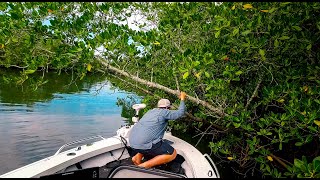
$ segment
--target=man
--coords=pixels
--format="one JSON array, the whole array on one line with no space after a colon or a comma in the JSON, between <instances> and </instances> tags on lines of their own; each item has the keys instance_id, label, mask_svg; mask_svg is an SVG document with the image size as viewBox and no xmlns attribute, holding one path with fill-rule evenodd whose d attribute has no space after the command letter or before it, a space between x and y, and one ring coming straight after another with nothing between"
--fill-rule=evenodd
<instances>
[{"instance_id":1,"label":"man","mask_svg":"<svg viewBox=\"0 0 320 180\"><path fill-rule=\"evenodd\" d=\"M170 145L162 140L169 120L175 120L183 116L186 110L185 103L186 92L180 92L180 105L178 110L169 110L171 105L169 99L161 99L158 103L158 107L148 111L133 127L129 135L129 144L133 151L134 156L132 159L133 163L141 167L148 168L167 163L175 159L177 155L176 150ZM140 162L145 155L153 157L153 158L143 163Z\"/></svg>"}]
</instances>

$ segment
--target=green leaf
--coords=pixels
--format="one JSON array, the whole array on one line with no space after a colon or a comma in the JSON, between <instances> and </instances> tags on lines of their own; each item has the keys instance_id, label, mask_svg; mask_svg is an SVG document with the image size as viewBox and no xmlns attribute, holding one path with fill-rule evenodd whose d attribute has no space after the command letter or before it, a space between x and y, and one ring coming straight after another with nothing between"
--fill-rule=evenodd
<instances>
[{"instance_id":1,"label":"green leaf","mask_svg":"<svg viewBox=\"0 0 320 180\"><path fill-rule=\"evenodd\" d=\"M311 46L313 45L309 44L306 49L309 50L313 47Z\"/></svg>"},{"instance_id":2,"label":"green leaf","mask_svg":"<svg viewBox=\"0 0 320 180\"><path fill-rule=\"evenodd\" d=\"M11 82L8 80L10 79L5 77L5 76L3 76L3 80L7 83Z\"/></svg>"},{"instance_id":3,"label":"green leaf","mask_svg":"<svg viewBox=\"0 0 320 180\"><path fill-rule=\"evenodd\" d=\"M76 57L77 56L71 53L66 53L66 55L68 55L72 57Z\"/></svg>"},{"instance_id":4,"label":"green leaf","mask_svg":"<svg viewBox=\"0 0 320 180\"><path fill-rule=\"evenodd\" d=\"M229 56L225 55L223 56L222 56L221 60L224 60Z\"/></svg>"},{"instance_id":5,"label":"green leaf","mask_svg":"<svg viewBox=\"0 0 320 180\"><path fill-rule=\"evenodd\" d=\"M218 38L220 35L221 30L220 32L220 30L215 33L215 38Z\"/></svg>"},{"instance_id":6,"label":"green leaf","mask_svg":"<svg viewBox=\"0 0 320 180\"><path fill-rule=\"evenodd\" d=\"M12 12L11 15L12 19L19 19L19 17L17 13Z\"/></svg>"},{"instance_id":7,"label":"green leaf","mask_svg":"<svg viewBox=\"0 0 320 180\"><path fill-rule=\"evenodd\" d=\"M18 39L15 37L13 37L12 40L12 42L18 42Z\"/></svg>"},{"instance_id":8,"label":"green leaf","mask_svg":"<svg viewBox=\"0 0 320 180\"><path fill-rule=\"evenodd\" d=\"M195 61L194 64L195 67L199 65L201 63L199 61Z\"/></svg>"},{"instance_id":9,"label":"green leaf","mask_svg":"<svg viewBox=\"0 0 320 180\"><path fill-rule=\"evenodd\" d=\"M272 135L272 132L267 132L266 135Z\"/></svg>"},{"instance_id":10,"label":"green leaf","mask_svg":"<svg viewBox=\"0 0 320 180\"><path fill-rule=\"evenodd\" d=\"M235 75L241 75L243 72L240 70L236 72Z\"/></svg>"},{"instance_id":11,"label":"green leaf","mask_svg":"<svg viewBox=\"0 0 320 180\"><path fill-rule=\"evenodd\" d=\"M205 76L208 78L210 78L210 74L207 72L205 72Z\"/></svg>"},{"instance_id":12,"label":"green leaf","mask_svg":"<svg viewBox=\"0 0 320 180\"><path fill-rule=\"evenodd\" d=\"M247 30L241 33L244 37L245 36L248 35L251 31L252 30Z\"/></svg>"},{"instance_id":13,"label":"green leaf","mask_svg":"<svg viewBox=\"0 0 320 180\"><path fill-rule=\"evenodd\" d=\"M279 46L279 43L277 39L274 41L274 46L277 47Z\"/></svg>"},{"instance_id":14,"label":"green leaf","mask_svg":"<svg viewBox=\"0 0 320 180\"><path fill-rule=\"evenodd\" d=\"M265 51L261 49L259 49L259 53L261 56L262 60L266 60L265 55Z\"/></svg>"},{"instance_id":15,"label":"green leaf","mask_svg":"<svg viewBox=\"0 0 320 180\"><path fill-rule=\"evenodd\" d=\"M301 174L299 174L298 173L297 178L303 178L305 177Z\"/></svg>"},{"instance_id":16,"label":"green leaf","mask_svg":"<svg viewBox=\"0 0 320 180\"><path fill-rule=\"evenodd\" d=\"M271 8L273 9L269 10L269 13L273 13L276 9L277 11L277 8Z\"/></svg>"},{"instance_id":17,"label":"green leaf","mask_svg":"<svg viewBox=\"0 0 320 180\"><path fill-rule=\"evenodd\" d=\"M87 74L83 73L82 73L80 79L81 81L85 76Z\"/></svg>"},{"instance_id":18,"label":"green leaf","mask_svg":"<svg viewBox=\"0 0 320 180\"><path fill-rule=\"evenodd\" d=\"M295 30L299 31L303 30L298 26L292 26Z\"/></svg>"},{"instance_id":19,"label":"green leaf","mask_svg":"<svg viewBox=\"0 0 320 180\"><path fill-rule=\"evenodd\" d=\"M216 26L215 25L214 30L220 31L218 30L221 30L221 27Z\"/></svg>"},{"instance_id":20,"label":"green leaf","mask_svg":"<svg viewBox=\"0 0 320 180\"><path fill-rule=\"evenodd\" d=\"M295 146L302 146L304 144L301 142L297 142L296 141Z\"/></svg>"},{"instance_id":21,"label":"green leaf","mask_svg":"<svg viewBox=\"0 0 320 180\"><path fill-rule=\"evenodd\" d=\"M282 40L286 40L291 38L287 36L283 36L278 39Z\"/></svg>"},{"instance_id":22,"label":"green leaf","mask_svg":"<svg viewBox=\"0 0 320 180\"><path fill-rule=\"evenodd\" d=\"M27 70L23 72L26 74L31 74L35 72L37 70Z\"/></svg>"},{"instance_id":23,"label":"green leaf","mask_svg":"<svg viewBox=\"0 0 320 180\"><path fill-rule=\"evenodd\" d=\"M282 150L282 142L280 142L279 145L279 150Z\"/></svg>"},{"instance_id":24,"label":"green leaf","mask_svg":"<svg viewBox=\"0 0 320 180\"><path fill-rule=\"evenodd\" d=\"M189 76L189 72L185 72L183 76L183 79L185 79Z\"/></svg>"},{"instance_id":25,"label":"green leaf","mask_svg":"<svg viewBox=\"0 0 320 180\"><path fill-rule=\"evenodd\" d=\"M306 138L305 143L307 143L311 142L313 138L312 135L308 135Z\"/></svg>"},{"instance_id":26,"label":"green leaf","mask_svg":"<svg viewBox=\"0 0 320 180\"><path fill-rule=\"evenodd\" d=\"M265 51L261 49L259 49L259 53L261 56L265 56Z\"/></svg>"},{"instance_id":27,"label":"green leaf","mask_svg":"<svg viewBox=\"0 0 320 180\"><path fill-rule=\"evenodd\" d=\"M298 159L294 159L294 166L295 166L300 169L301 169L304 165L303 161L302 161Z\"/></svg>"},{"instance_id":28,"label":"green leaf","mask_svg":"<svg viewBox=\"0 0 320 180\"><path fill-rule=\"evenodd\" d=\"M284 6L291 3L292 2L286 2L284 3L280 3L281 6Z\"/></svg>"},{"instance_id":29,"label":"green leaf","mask_svg":"<svg viewBox=\"0 0 320 180\"><path fill-rule=\"evenodd\" d=\"M92 65L91 64L87 64L87 70L90 71L91 71L92 67Z\"/></svg>"},{"instance_id":30,"label":"green leaf","mask_svg":"<svg viewBox=\"0 0 320 180\"><path fill-rule=\"evenodd\" d=\"M318 132L316 128L312 126L308 126L308 130L309 129L314 132Z\"/></svg>"},{"instance_id":31,"label":"green leaf","mask_svg":"<svg viewBox=\"0 0 320 180\"><path fill-rule=\"evenodd\" d=\"M316 120L314 120L314 123L320 127L320 121Z\"/></svg>"},{"instance_id":32,"label":"green leaf","mask_svg":"<svg viewBox=\"0 0 320 180\"><path fill-rule=\"evenodd\" d=\"M75 50L71 50L71 52L79 52L83 50L82 48L78 48Z\"/></svg>"},{"instance_id":33,"label":"green leaf","mask_svg":"<svg viewBox=\"0 0 320 180\"><path fill-rule=\"evenodd\" d=\"M235 28L232 33L232 36L234 36L238 34L239 32L239 28Z\"/></svg>"},{"instance_id":34,"label":"green leaf","mask_svg":"<svg viewBox=\"0 0 320 180\"><path fill-rule=\"evenodd\" d=\"M205 90L207 91L211 89L213 87L209 85L208 88L207 86Z\"/></svg>"},{"instance_id":35,"label":"green leaf","mask_svg":"<svg viewBox=\"0 0 320 180\"><path fill-rule=\"evenodd\" d=\"M320 156L319 156L315 158L314 158L313 162L311 163L313 163L313 167L316 172L319 172L320 170Z\"/></svg>"},{"instance_id":36,"label":"green leaf","mask_svg":"<svg viewBox=\"0 0 320 180\"><path fill-rule=\"evenodd\" d=\"M233 123L233 124L235 128L239 128L241 124L242 123Z\"/></svg>"},{"instance_id":37,"label":"green leaf","mask_svg":"<svg viewBox=\"0 0 320 180\"><path fill-rule=\"evenodd\" d=\"M270 168L270 166L268 165L266 165L266 169L269 173L271 171Z\"/></svg>"}]
</instances>

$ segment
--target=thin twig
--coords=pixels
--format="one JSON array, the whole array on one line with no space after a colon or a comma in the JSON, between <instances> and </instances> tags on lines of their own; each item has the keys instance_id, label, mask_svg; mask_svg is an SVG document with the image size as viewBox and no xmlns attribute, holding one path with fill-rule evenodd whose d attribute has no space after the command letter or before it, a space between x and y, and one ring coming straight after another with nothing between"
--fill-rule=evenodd
<instances>
[{"instance_id":1,"label":"thin twig","mask_svg":"<svg viewBox=\"0 0 320 180\"><path fill-rule=\"evenodd\" d=\"M24 69L28 67L29 65L23 67L15 65L9 65L10 67L14 67ZM1 66L2 66L2 65L1 64Z\"/></svg>"},{"instance_id":2,"label":"thin twig","mask_svg":"<svg viewBox=\"0 0 320 180\"><path fill-rule=\"evenodd\" d=\"M153 82L153 67L151 73L151 78L150 82Z\"/></svg>"},{"instance_id":3,"label":"thin twig","mask_svg":"<svg viewBox=\"0 0 320 180\"><path fill-rule=\"evenodd\" d=\"M180 91L179 83L176 75L174 75L176 83L177 90Z\"/></svg>"},{"instance_id":4,"label":"thin twig","mask_svg":"<svg viewBox=\"0 0 320 180\"><path fill-rule=\"evenodd\" d=\"M252 95L249 100L248 100L246 105L245 108L246 110L247 108L251 102L252 100L256 95L262 81L263 76L262 75L259 79L254 91Z\"/></svg>"},{"instance_id":5,"label":"thin twig","mask_svg":"<svg viewBox=\"0 0 320 180\"><path fill-rule=\"evenodd\" d=\"M107 80L106 82L101 85L101 87L96 90L95 89L96 93L95 92L94 96L97 96L102 88L109 83L108 82Z\"/></svg>"},{"instance_id":6,"label":"thin twig","mask_svg":"<svg viewBox=\"0 0 320 180\"><path fill-rule=\"evenodd\" d=\"M185 52L180 48L182 47L180 47L175 43L177 42L173 42L174 44L182 54L183 53Z\"/></svg>"},{"instance_id":7,"label":"thin twig","mask_svg":"<svg viewBox=\"0 0 320 180\"><path fill-rule=\"evenodd\" d=\"M232 167L230 168L236 173L240 175L244 176L246 175L237 171Z\"/></svg>"},{"instance_id":8,"label":"thin twig","mask_svg":"<svg viewBox=\"0 0 320 180\"><path fill-rule=\"evenodd\" d=\"M287 165L281 160L276 156L272 154L269 155L281 164L281 165L287 169Z\"/></svg>"},{"instance_id":9,"label":"thin twig","mask_svg":"<svg viewBox=\"0 0 320 180\"><path fill-rule=\"evenodd\" d=\"M211 127L213 125L210 125L202 134L202 135L196 144L195 146L196 148L198 144L201 140L205 134Z\"/></svg>"},{"instance_id":10,"label":"thin twig","mask_svg":"<svg viewBox=\"0 0 320 180\"><path fill-rule=\"evenodd\" d=\"M276 80L275 80L271 71L266 67L262 64L262 65L270 74L272 79L270 83L270 85L273 81L273 79L278 86L278 84Z\"/></svg>"}]
</instances>

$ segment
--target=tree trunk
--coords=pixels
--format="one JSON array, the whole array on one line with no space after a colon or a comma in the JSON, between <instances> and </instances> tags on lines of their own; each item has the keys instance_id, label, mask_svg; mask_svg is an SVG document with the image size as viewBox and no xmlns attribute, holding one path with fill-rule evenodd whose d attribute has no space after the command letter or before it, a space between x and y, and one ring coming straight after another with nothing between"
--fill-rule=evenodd
<instances>
[{"instance_id":1,"label":"tree trunk","mask_svg":"<svg viewBox=\"0 0 320 180\"><path fill-rule=\"evenodd\" d=\"M157 98L161 98L160 96L156 95L149 91L145 89L140 87L141 86L136 86L130 82L127 81L117 76L112 74L111 76L112 76L127 84L132 86L146 93L157 97ZM196 117L191 114L187 112L186 111L186 116L192 120L200 122L203 122L203 119ZM226 131L226 128L223 127L216 124L210 123L212 127L216 128L217 129L222 131ZM178 107L174 105L171 105L175 108L178 109ZM189 120L189 121L191 120L187 119L185 120Z\"/></svg>"},{"instance_id":2,"label":"tree trunk","mask_svg":"<svg viewBox=\"0 0 320 180\"><path fill-rule=\"evenodd\" d=\"M173 94L179 96L180 92L177 90L173 90L164 86L153 82L147 81L138 77L132 75L124 71L114 67L109 64L103 60L98 60L102 63L101 64L107 67L107 69L120 74L124 76L128 77L135 81L148 86L151 87L155 88L160 89L171 94ZM200 104L209 109L213 112L217 114L221 117L227 116L227 114L225 114L221 108L218 108L214 107L210 104L209 103L191 96L190 95L186 95L189 100L198 104Z\"/></svg>"}]
</instances>

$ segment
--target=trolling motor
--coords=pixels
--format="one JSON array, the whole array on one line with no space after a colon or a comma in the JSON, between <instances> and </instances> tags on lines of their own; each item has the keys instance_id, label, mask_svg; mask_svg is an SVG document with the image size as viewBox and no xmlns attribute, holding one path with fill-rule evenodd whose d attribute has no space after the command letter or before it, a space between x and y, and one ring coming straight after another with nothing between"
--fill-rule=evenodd
<instances>
[{"instance_id":1,"label":"trolling motor","mask_svg":"<svg viewBox=\"0 0 320 180\"><path fill-rule=\"evenodd\" d=\"M139 118L139 111L147 106L145 105L147 104L135 104L131 107L134 109L135 109L136 113L134 117L132 117L132 121L135 123L138 122Z\"/></svg>"},{"instance_id":2,"label":"trolling motor","mask_svg":"<svg viewBox=\"0 0 320 180\"><path fill-rule=\"evenodd\" d=\"M130 127L133 127L129 125L124 125L126 126L121 126L117 131L117 135L124 138L128 138L129 137ZM139 119L139 111L147 106L145 105L147 104L135 104L131 107L134 109L135 109L136 113L134 117L132 117L132 121L135 123L137 123Z\"/></svg>"}]
</instances>

